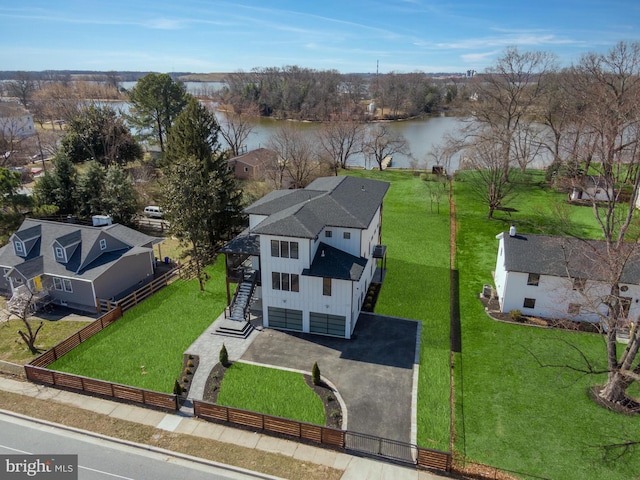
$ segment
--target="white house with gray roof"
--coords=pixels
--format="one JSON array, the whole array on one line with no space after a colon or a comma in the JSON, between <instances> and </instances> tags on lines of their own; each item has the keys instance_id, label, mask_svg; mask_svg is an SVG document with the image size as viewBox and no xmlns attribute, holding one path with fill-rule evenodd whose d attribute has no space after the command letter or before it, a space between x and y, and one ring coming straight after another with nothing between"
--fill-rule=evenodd
<instances>
[{"instance_id":1,"label":"white house with gray roof","mask_svg":"<svg viewBox=\"0 0 640 480\"><path fill-rule=\"evenodd\" d=\"M608 309L604 302L611 293L607 277L608 271L604 264L605 242L565 237L517 233L514 226L510 231L496 235L499 242L494 281L501 312L507 313L513 310L519 310L525 315L545 318L566 319L599 323L602 315L607 315ZM637 319L640 315L640 258L636 252L632 252L625 266L619 288L624 320Z\"/></svg>"},{"instance_id":2,"label":"white house with gray roof","mask_svg":"<svg viewBox=\"0 0 640 480\"><path fill-rule=\"evenodd\" d=\"M319 178L303 189L273 191L244 210L249 216L249 228L222 249L226 256L228 281L240 283L233 302L243 295L242 284L255 271L257 287L244 290L261 300L264 327L351 338L369 286L385 260L386 249L381 243L382 203L389 186L387 182L344 176Z\"/></svg>"},{"instance_id":3,"label":"white house with gray roof","mask_svg":"<svg viewBox=\"0 0 640 480\"><path fill-rule=\"evenodd\" d=\"M20 227L10 238L8 244L0 248L0 291L8 297L26 293L26 288L54 303L88 311L96 311L98 299L112 299L153 279L155 264L153 246L164 239L146 235L125 226L117 224L97 227L27 218Z\"/></svg>"}]
</instances>

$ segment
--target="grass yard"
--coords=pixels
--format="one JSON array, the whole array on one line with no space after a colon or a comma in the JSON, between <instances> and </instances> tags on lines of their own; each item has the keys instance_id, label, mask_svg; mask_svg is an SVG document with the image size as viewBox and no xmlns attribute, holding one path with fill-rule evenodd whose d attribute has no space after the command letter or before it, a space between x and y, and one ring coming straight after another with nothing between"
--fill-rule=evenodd
<instances>
[{"instance_id":1,"label":"grass yard","mask_svg":"<svg viewBox=\"0 0 640 480\"><path fill-rule=\"evenodd\" d=\"M417 421L418 425L417 442L420 446L448 451L450 435L450 389L449 372L450 290L450 230L448 197L444 197L441 202L439 215L435 205L433 214L430 208L429 193L425 182L411 172L387 170L383 172L359 170L348 173L391 182L391 187L384 200L382 228L383 243L388 246L387 255L387 272L376 307L377 313L422 321Z\"/></svg>"},{"instance_id":2,"label":"grass yard","mask_svg":"<svg viewBox=\"0 0 640 480\"><path fill-rule=\"evenodd\" d=\"M226 293L224 279L224 262L222 258L207 270L212 278L207 282L205 292L200 292L197 280L175 282L125 313L123 317L52 364L49 368L114 382L162 392L172 392L175 379L179 376L182 364L183 353L200 334L213 322L226 306Z\"/></svg>"},{"instance_id":3,"label":"grass yard","mask_svg":"<svg viewBox=\"0 0 640 480\"><path fill-rule=\"evenodd\" d=\"M23 322L17 319L13 319L5 322L0 322L0 360L18 364L23 364L27 363L39 355L32 355L26 345L18 334L18 330L25 330ZM89 321L71 321L60 320L56 321L44 321L44 324L37 337L36 346L43 352L51 348L90 323ZM30 322L35 330L40 322L33 318Z\"/></svg>"},{"instance_id":4,"label":"grass yard","mask_svg":"<svg viewBox=\"0 0 640 480\"><path fill-rule=\"evenodd\" d=\"M508 229L513 222L522 233L557 233L568 230L588 236L598 237L589 208L573 206L569 208L569 221L554 220L551 212L566 199L565 195L541 189L542 172L529 175L529 184L520 186L520 195L508 205L517 209L511 216L499 211L495 220L486 219L487 209L472 197L463 173L455 184L455 195L458 227L457 248L457 267L460 273L460 305L462 328L462 352L455 357L456 427L455 451L469 459L505 469L553 479L607 479L638 478L640 462L636 452L618 459L603 459L603 444L623 441L627 436L638 440L640 419L623 416L599 407L588 398L587 388L604 381L602 376L585 376L564 368L541 368L531 353L545 362L564 365L582 366L580 356L568 344L575 345L598 367L605 366L604 343L599 335L543 329L499 323L488 318L477 298L484 284L491 284L498 244L495 235Z\"/></svg>"},{"instance_id":5,"label":"grass yard","mask_svg":"<svg viewBox=\"0 0 640 480\"><path fill-rule=\"evenodd\" d=\"M317 395L305 382L303 375L299 373L236 362L225 372L217 399L218 404L235 408L243 409L318 425L325 425L325 416L323 402Z\"/></svg>"}]
</instances>

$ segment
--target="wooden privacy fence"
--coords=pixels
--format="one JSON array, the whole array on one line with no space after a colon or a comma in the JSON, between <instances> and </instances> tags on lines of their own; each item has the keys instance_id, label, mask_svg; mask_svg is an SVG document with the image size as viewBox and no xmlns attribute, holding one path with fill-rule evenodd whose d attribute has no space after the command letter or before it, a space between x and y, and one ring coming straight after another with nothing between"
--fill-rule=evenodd
<instances>
[{"instance_id":1,"label":"wooden privacy fence","mask_svg":"<svg viewBox=\"0 0 640 480\"><path fill-rule=\"evenodd\" d=\"M27 379L31 381L75 390L91 394L104 396L169 410L179 410L178 396L174 394L167 394L90 378L77 375L50 370L46 367L85 341L122 317L124 308L117 304L109 303L110 310L97 319L24 366ZM166 285L169 278L177 274L175 269L158 279L155 285L151 286L155 281L148 285L144 292L154 292ZM132 304L127 302L128 309L151 294L131 295L136 302Z\"/></svg>"},{"instance_id":2,"label":"wooden privacy fence","mask_svg":"<svg viewBox=\"0 0 640 480\"><path fill-rule=\"evenodd\" d=\"M376 458L396 461L413 464L420 468L447 472L451 471L451 455L445 452L417 447L411 444L376 437L297 421L219 405L201 401L195 399L193 403L195 416L207 420L219 421L260 430L269 433L273 433L310 441L334 448L353 451ZM371 448L372 442L379 446L386 446L393 445L392 452L387 448ZM362 438L367 440L361 448L361 442Z\"/></svg>"},{"instance_id":3,"label":"wooden privacy fence","mask_svg":"<svg viewBox=\"0 0 640 480\"><path fill-rule=\"evenodd\" d=\"M98 312L109 311L118 306L122 308L122 312L126 311L149 297L169 284L171 280L178 276L182 276L181 272L184 268L188 268L189 263L184 265L176 267L137 290L117 301L113 300L97 299L97 304Z\"/></svg>"}]
</instances>

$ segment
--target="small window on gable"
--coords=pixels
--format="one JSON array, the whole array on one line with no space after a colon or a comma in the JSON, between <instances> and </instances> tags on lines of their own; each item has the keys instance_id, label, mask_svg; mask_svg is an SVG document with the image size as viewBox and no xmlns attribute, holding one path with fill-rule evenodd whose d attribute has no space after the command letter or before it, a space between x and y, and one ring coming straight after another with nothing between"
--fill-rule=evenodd
<instances>
[{"instance_id":1,"label":"small window on gable","mask_svg":"<svg viewBox=\"0 0 640 480\"><path fill-rule=\"evenodd\" d=\"M532 309L536 307L535 306L536 300L531 298L526 298L524 299L523 308L528 308Z\"/></svg>"},{"instance_id":2,"label":"small window on gable","mask_svg":"<svg viewBox=\"0 0 640 480\"><path fill-rule=\"evenodd\" d=\"M325 237L329 238L332 237L332 231L330 230L326 230L325 233Z\"/></svg>"},{"instance_id":3,"label":"small window on gable","mask_svg":"<svg viewBox=\"0 0 640 480\"><path fill-rule=\"evenodd\" d=\"M64 250L60 247L55 247L55 255L57 259L64 259Z\"/></svg>"},{"instance_id":4,"label":"small window on gable","mask_svg":"<svg viewBox=\"0 0 640 480\"><path fill-rule=\"evenodd\" d=\"M24 253L24 245L22 241L15 241L14 244L16 254L21 255L25 254Z\"/></svg>"},{"instance_id":5,"label":"small window on gable","mask_svg":"<svg viewBox=\"0 0 640 480\"><path fill-rule=\"evenodd\" d=\"M23 284L23 278L20 276L15 276L13 278L16 284L20 285Z\"/></svg>"},{"instance_id":6,"label":"small window on gable","mask_svg":"<svg viewBox=\"0 0 640 480\"><path fill-rule=\"evenodd\" d=\"M244 172L247 173L249 170L249 168L245 166L244 168Z\"/></svg>"},{"instance_id":7,"label":"small window on gable","mask_svg":"<svg viewBox=\"0 0 640 480\"><path fill-rule=\"evenodd\" d=\"M343 237L344 239L348 239L352 238L350 236L350 232L343 232Z\"/></svg>"},{"instance_id":8,"label":"small window on gable","mask_svg":"<svg viewBox=\"0 0 640 480\"><path fill-rule=\"evenodd\" d=\"M532 286L538 286L539 284L540 275L535 273L528 273L527 285Z\"/></svg>"},{"instance_id":9,"label":"small window on gable","mask_svg":"<svg viewBox=\"0 0 640 480\"><path fill-rule=\"evenodd\" d=\"M106 239L101 239L99 243L101 251L102 250L106 250L107 246L107 242Z\"/></svg>"}]
</instances>

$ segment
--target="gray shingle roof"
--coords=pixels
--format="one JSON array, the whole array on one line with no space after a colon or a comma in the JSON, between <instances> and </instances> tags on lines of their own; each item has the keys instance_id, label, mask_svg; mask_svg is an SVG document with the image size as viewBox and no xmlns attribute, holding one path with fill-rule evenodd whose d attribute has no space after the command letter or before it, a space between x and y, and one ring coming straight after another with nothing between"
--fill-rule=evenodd
<instances>
[{"instance_id":1,"label":"gray shingle roof","mask_svg":"<svg viewBox=\"0 0 640 480\"><path fill-rule=\"evenodd\" d=\"M303 238L314 238L325 226L364 229L368 227L389 188L388 182L346 176L326 177L317 179L304 189L272 192L246 209L245 213L269 216L252 231L257 234L279 235Z\"/></svg>"},{"instance_id":2,"label":"gray shingle roof","mask_svg":"<svg viewBox=\"0 0 640 480\"><path fill-rule=\"evenodd\" d=\"M149 248L163 239L146 235L124 226L118 224L105 227L96 227L32 219L25 219L22 225L14 235L20 238L39 229L40 236L27 257L23 258L16 255L10 243L0 248L0 267L16 267L21 273L33 274L37 268L41 269L36 274L43 273L71 277L84 278L92 280L98 277L109 268L111 262L134 250L139 251L138 247ZM66 264L59 263L56 259L52 247L55 241L67 244L77 239L81 241L80 245L75 249L72 256ZM116 248L103 252L98 248L93 248L104 235L111 239Z\"/></svg>"},{"instance_id":3,"label":"gray shingle roof","mask_svg":"<svg viewBox=\"0 0 640 480\"><path fill-rule=\"evenodd\" d=\"M324 277L345 280L358 281L362 274L367 263L367 259L354 256L324 243L320 242L317 251L310 268L303 270L302 275L318 277Z\"/></svg>"},{"instance_id":4,"label":"gray shingle roof","mask_svg":"<svg viewBox=\"0 0 640 480\"><path fill-rule=\"evenodd\" d=\"M606 261L606 246L605 242L593 240L584 240L568 237L552 236L529 234L518 234L512 238L507 232L503 234L504 241L505 269L511 271L563 277L580 278L607 282L610 270ZM622 282L632 284L640 284L640 253L630 245L625 253L631 255L623 271Z\"/></svg>"}]
</instances>

